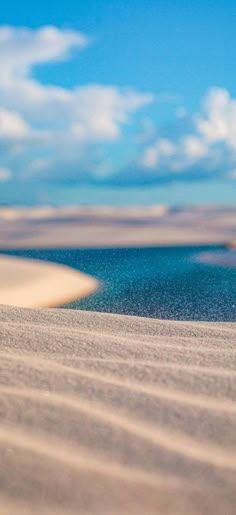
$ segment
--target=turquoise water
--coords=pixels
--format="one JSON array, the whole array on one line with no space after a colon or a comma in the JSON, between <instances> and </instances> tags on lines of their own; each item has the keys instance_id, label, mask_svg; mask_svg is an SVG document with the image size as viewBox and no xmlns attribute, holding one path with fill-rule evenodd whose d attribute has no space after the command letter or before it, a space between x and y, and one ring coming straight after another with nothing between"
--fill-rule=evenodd
<instances>
[{"instance_id":1,"label":"turquoise water","mask_svg":"<svg viewBox=\"0 0 236 515\"><path fill-rule=\"evenodd\" d=\"M66 264L97 277L101 283L100 289L88 298L75 302L64 307L70 308L92 310L141 316L156 317L166 319L236 321L236 268L224 267L196 262L199 255L202 251L220 252L222 247L208 247L113 249L86 250L80 249L26 250L7 252L14 255L24 256Z\"/></svg>"}]
</instances>

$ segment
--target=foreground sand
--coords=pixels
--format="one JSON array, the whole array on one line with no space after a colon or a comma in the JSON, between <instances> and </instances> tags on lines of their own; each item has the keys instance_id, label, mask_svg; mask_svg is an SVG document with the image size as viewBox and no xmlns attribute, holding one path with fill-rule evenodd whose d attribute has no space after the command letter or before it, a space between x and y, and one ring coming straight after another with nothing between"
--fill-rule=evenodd
<instances>
[{"instance_id":1,"label":"foreground sand","mask_svg":"<svg viewBox=\"0 0 236 515\"><path fill-rule=\"evenodd\" d=\"M25 259L1 255L0 258L0 304L4 304L25 307L31 307L58 306L91 294L98 286L98 282L92 277L71 268L53 263L49 263L37 260Z\"/></svg>"},{"instance_id":2,"label":"foreground sand","mask_svg":"<svg viewBox=\"0 0 236 515\"><path fill-rule=\"evenodd\" d=\"M111 315L51 309L34 310L0 306L0 401L0 513L10 515L130 514L209 515L235 514L236 498L235 486L236 472L236 348L236 324L171 322Z\"/></svg>"}]
</instances>

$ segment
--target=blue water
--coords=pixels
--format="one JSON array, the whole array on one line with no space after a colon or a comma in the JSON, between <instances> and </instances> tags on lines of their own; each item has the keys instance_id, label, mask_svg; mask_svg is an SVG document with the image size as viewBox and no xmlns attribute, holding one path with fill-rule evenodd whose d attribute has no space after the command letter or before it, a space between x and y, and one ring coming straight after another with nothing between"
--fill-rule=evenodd
<instances>
[{"instance_id":1,"label":"blue water","mask_svg":"<svg viewBox=\"0 0 236 515\"><path fill-rule=\"evenodd\" d=\"M8 254L23 256L61 263L71 266L94 276L100 280L101 286L97 292L86 299L74 302L64 307L160 318L166 319L236 321L236 268L223 267L216 265L205 264L197 262L198 255L203 251L219 252L223 247L208 247L160 248L84 250L80 249L26 250L8 252Z\"/></svg>"}]
</instances>

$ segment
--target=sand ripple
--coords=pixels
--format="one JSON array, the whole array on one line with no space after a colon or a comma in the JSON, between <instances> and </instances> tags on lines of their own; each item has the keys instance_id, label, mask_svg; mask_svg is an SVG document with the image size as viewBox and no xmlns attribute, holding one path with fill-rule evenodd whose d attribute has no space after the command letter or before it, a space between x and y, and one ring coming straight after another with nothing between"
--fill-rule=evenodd
<instances>
[{"instance_id":1,"label":"sand ripple","mask_svg":"<svg viewBox=\"0 0 236 515\"><path fill-rule=\"evenodd\" d=\"M236 324L175 322L151 320L131 317L59 310L29 310L2 306L0 310L0 461L0 514L34 514L144 514L234 514L236 502L235 486L236 472Z\"/></svg>"}]
</instances>

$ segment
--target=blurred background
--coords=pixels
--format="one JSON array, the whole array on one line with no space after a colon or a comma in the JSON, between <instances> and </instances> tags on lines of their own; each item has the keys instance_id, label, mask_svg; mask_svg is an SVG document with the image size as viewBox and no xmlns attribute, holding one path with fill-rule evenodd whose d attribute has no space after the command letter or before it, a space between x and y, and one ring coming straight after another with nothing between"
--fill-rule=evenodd
<instances>
[{"instance_id":1,"label":"blurred background","mask_svg":"<svg viewBox=\"0 0 236 515\"><path fill-rule=\"evenodd\" d=\"M236 8L234 0L208 0L198 3L187 0L149 0L145 3L135 0L103 0L83 2L78 0L47 1L43 0L32 8L28 0L10 0L1 8L0 45L1 72L0 85L0 158L1 204L38 204L63 205L72 203L89 204L135 204L166 203L173 205L212 203L236 204L236 115L235 24Z\"/></svg>"},{"instance_id":2,"label":"blurred background","mask_svg":"<svg viewBox=\"0 0 236 515\"><path fill-rule=\"evenodd\" d=\"M234 320L236 291L235 267L236 215L236 107L235 28L236 6L233 0L207 0L203 2L184 0L112 0L82 1L78 0L42 1L32 6L28 0L10 0L1 7L0 46L0 249L4 253L62 263L95 275L101 283L101 289L93 296L71 307L171 318Z\"/></svg>"}]
</instances>

